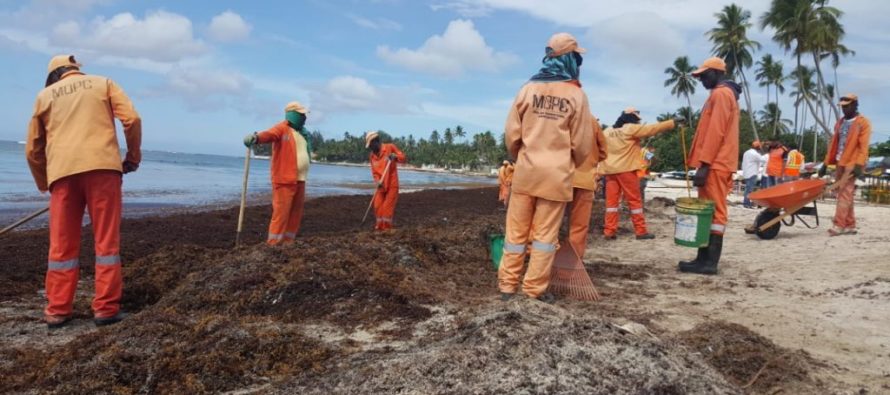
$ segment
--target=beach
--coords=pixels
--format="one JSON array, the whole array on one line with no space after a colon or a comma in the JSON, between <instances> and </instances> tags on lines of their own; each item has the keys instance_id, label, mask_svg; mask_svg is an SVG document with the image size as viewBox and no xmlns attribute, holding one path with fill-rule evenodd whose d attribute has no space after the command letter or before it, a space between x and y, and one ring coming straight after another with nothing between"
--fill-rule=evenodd
<instances>
[{"instance_id":1,"label":"beach","mask_svg":"<svg viewBox=\"0 0 890 395\"><path fill-rule=\"evenodd\" d=\"M262 245L271 208L261 204L248 208L242 246L233 248L238 207L123 220L121 233L125 283L123 308L134 315L119 325L98 329L90 322L91 265L83 265L73 325L50 333L40 319L47 238L44 228L15 232L0 242L0 392L319 393L721 393L880 393L890 391L890 265L887 255L889 207L858 205L859 235L829 238L825 232L835 207L831 199L820 202L821 228L784 227L775 240L760 240L742 231L758 212L741 208L734 194L719 276L700 276L677 273L676 262L694 255L694 250L673 245L673 198L687 194L683 188L648 188L647 219L655 241L634 241L625 210L617 241L602 240L602 201L596 200L585 265L603 299L593 303L560 298L552 305L519 297L500 302L488 249L489 235L503 232L504 213L495 188L420 191L400 197L393 232L376 233L359 224L368 195L326 196L308 201L301 234L294 245L272 248ZM85 228L80 262L92 262L90 232Z\"/></svg>"}]
</instances>

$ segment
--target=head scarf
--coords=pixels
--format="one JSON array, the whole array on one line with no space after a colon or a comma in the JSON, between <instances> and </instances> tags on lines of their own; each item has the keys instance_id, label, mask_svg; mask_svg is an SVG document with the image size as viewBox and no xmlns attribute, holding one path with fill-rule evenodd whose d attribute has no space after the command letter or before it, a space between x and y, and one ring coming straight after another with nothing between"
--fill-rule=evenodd
<instances>
[{"instance_id":1,"label":"head scarf","mask_svg":"<svg viewBox=\"0 0 890 395\"><path fill-rule=\"evenodd\" d=\"M305 140L307 144L307 152L311 158L312 146L311 141L309 133L305 130L304 126L306 119L306 115L303 114L296 111L287 111L285 116L286 120L291 128L292 128L302 135Z\"/></svg>"},{"instance_id":2,"label":"head scarf","mask_svg":"<svg viewBox=\"0 0 890 395\"><path fill-rule=\"evenodd\" d=\"M539 72L531 77L530 81L546 82L569 81L579 79L580 72L579 67L582 60L581 55L575 52L570 52L560 56L552 57L550 55L554 50L548 47L546 50L547 54L542 61L543 64Z\"/></svg>"}]
</instances>

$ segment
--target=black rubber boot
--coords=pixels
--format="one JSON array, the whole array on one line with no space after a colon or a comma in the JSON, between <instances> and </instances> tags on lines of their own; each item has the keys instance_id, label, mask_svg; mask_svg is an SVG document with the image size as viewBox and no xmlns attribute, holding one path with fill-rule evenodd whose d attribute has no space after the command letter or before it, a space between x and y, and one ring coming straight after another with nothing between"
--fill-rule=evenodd
<instances>
[{"instance_id":1,"label":"black rubber boot","mask_svg":"<svg viewBox=\"0 0 890 395\"><path fill-rule=\"evenodd\" d=\"M699 248L695 259L690 261L680 261L678 266L680 271L686 271L690 268L699 265L701 261L707 258L708 247Z\"/></svg>"},{"instance_id":2,"label":"black rubber boot","mask_svg":"<svg viewBox=\"0 0 890 395\"><path fill-rule=\"evenodd\" d=\"M692 273L711 275L716 275L718 272L718 265L721 257L722 251L723 235L719 235L711 234L709 245L707 249L707 257L697 265L690 266L684 270L681 267L681 271Z\"/></svg>"}]
</instances>

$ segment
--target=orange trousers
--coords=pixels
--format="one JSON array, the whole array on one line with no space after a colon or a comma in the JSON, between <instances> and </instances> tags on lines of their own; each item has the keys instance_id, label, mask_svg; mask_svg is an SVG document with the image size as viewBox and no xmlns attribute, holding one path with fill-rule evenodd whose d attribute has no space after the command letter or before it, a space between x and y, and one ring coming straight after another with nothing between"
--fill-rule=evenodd
<instances>
[{"instance_id":1,"label":"orange trousers","mask_svg":"<svg viewBox=\"0 0 890 395\"><path fill-rule=\"evenodd\" d=\"M300 181L296 184L273 184L273 200L272 204L273 212L269 227L267 242L268 245L286 244L292 242L298 233L300 228L304 208L305 192L305 181Z\"/></svg>"},{"instance_id":2,"label":"orange trousers","mask_svg":"<svg viewBox=\"0 0 890 395\"><path fill-rule=\"evenodd\" d=\"M618 227L620 214L619 211L620 200L622 195L627 202L630 212L636 235L642 235L648 233L643 210L643 204L640 194L640 186L639 179L635 171L606 175L606 209L604 221L604 235L608 236L612 236L616 234Z\"/></svg>"},{"instance_id":3,"label":"orange trousers","mask_svg":"<svg viewBox=\"0 0 890 395\"><path fill-rule=\"evenodd\" d=\"M394 184L386 188L379 188L375 196L373 205L375 210L375 215L376 219L375 230L387 230L393 228L393 219L399 191L398 184Z\"/></svg>"},{"instance_id":4,"label":"orange trousers","mask_svg":"<svg viewBox=\"0 0 890 395\"><path fill-rule=\"evenodd\" d=\"M837 200L835 216L833 222L835 226L842 229L849 228L856 228L856 223L854 209L855 183L855 178L852 178L845 183L838 187ZM836 174L836 179L840 180L845 173L845 168L839 167Z\"/></svg>"},{"instance_id":5,"label":"orange trousers","mask_svg":"<svg viewBox=\"0 0 890 395\"><path fill-rule=\"evenodd\" d=\"M564 212L566 202L552 201L518 193L511 193L506 216L506 230L503 259L498 273L499 288L502 293L516 293L523 271L527 245L531 241L530 261L522 283L522 291L530 297L536 298L544 293L549 285L553 260L556 252L559 229Z\"/></svg>"},{"instance_id":6,"label":"orange trousers","mask_svg":"<svg viewBox=\"0 0 890 395\"><path fill-rule=\"evenodd\" d=\"M84 208L88 210L94 235L95 255L95 293L92 305L95 318L104 318L114 316L119 312L122 293L122 279L119 249L122 196L122 177L120 172L108 170L98 170L68 176L56 181L51 185L49 233L50 243L45 287L48 303L44 311L47 316L68 316L72 314L74 297L79 277L79 260Z\"/></svg>"},{"instance_id":7,"label":"orange trousers","mask_svg":"<svg viewBox=\"0 0 890 395\"><path fill-rule=\"evenodd\" d=\"M725 233L726 225L728 221L727 196L731 190L732 176L732 172L710 169L708 175L706 182L704 187L698 187L698 198L714 201L714 213L712 219L711 234L722 235Z\"/></svg>"},{"instance_id":8,"label":"orange trousers","mask_svg":"<svg viewBox=\"0 0 890 395\"><path fill-rule=\"evenodd\" d=\"M572 246L579 256L583 257L586 250L589 227L594 198L594 191L580 188L573 188L573 200L570 205L569 212L569 242Z\"/></svg>"}]
</instances>

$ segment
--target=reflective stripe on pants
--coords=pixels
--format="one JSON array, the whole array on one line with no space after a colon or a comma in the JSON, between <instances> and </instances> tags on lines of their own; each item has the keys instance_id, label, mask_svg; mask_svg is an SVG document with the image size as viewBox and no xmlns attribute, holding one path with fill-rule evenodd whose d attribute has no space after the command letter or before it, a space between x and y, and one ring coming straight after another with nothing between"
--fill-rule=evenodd
<instances>
[{"instance_id":1,"label":"reflective stripe on pants","mask_svg":"<svg viewBox=\"0 0 890 395\"><path fill-rule=\"evenodd\" d=\"M374 202L373 204L377 221L375 226L375 230L385 230L393 228L393 221L395 209L398 199L399 190L397 181L384 190L383 188L379 189L374 198Z\"/></svg>"},{"instance_id":2,"label":"reflective stripe on pants","mask_svg":"<svg viewBox=\"0 0 890 395\"><path fill-rule=\"evenodd\" d=\"M640 195L640 186L639 179L634 171L615 174L606 175L606 202L607 210L604 221L604 235L609 236L615 235L617 231L619 223L619 212L618 208L622 197L626 200L631 212L631 217L634 227L636 235L642 235L648 232L643 211L643 205Z\"/></svg>"},{"instance_id":3,"label":"reflective stripe on pants","mask_svg":"<svg viewBox=\"0 0 890 395\"><path fill-rule=\"evenodd\" d=\"M728 212L726 199L730 191L732 176L731 172L710 169L706 181L705 186L698 188L698 198L714 201L714 212L712 221L711 234L723 235L725 232L725 227L728 222Z\"/></svg>"},{"instance_id":4,"label":"reflective stripe on pants","mask_svg":"<svg viewBox=\"0 0 890 395\"><path fill-rule=\"evenodd\" d=\"M838 188L837 197L836 210L833 222L836 227L841 228L856 228L856 222L854 208L855 184L855 178L852 178ZM836 179L841 179L845 168L839 167L836 175Z\"/></svg>"},{"instance_id":5,"label":"reflective stripe on pants","mask_svg":"<svg viewBox=\"0 0 890 395\"><path fill-rule=\"evenodd\" d=\"M272 200L273 211L268 233L267 244L272 245L290 241L295 238L299 231L303 214L305 195L305 181L300 181L295 184L273 184L273 202Z\"/></svg>"}]
</instances>

